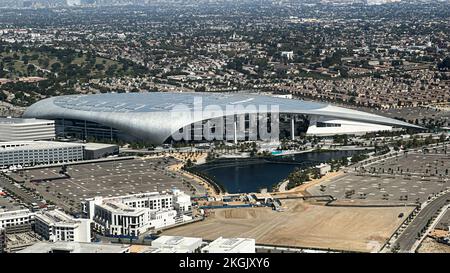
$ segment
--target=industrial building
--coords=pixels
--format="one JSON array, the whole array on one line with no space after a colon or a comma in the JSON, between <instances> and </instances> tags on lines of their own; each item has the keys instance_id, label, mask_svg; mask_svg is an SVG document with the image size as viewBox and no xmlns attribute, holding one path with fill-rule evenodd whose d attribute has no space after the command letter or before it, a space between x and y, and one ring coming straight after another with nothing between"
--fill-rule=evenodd
<instances>
[{"instance_id":1,"label":"industrial building","mask_svg":"<svg viewBox=\"0 0 450 273\"><path fill-rule=\"evenodd\" d=\"M255 239L249 238L227 238L219 237L208 245L202 248L201 251L203 253L255 253Z\"/></svg>"},{"instance_id":2,"label":"industrial building","mask_svg":"<svg viewBox=\"0 0 450 273\"><path fill-rule=\"evenodd\" d=\"M258 128L254 129L256 124L268 127L278 116L280 136L294 138L301 133L322 136L338 134L362 134L369 132L390 130L396 127L421 129L421 127L397 120L363 112L320 103L252 94L232 93L173 93L151 92L147 93L117 93L86 95L73 95L48 98L29 106L23 116L27 118L41 118L55 120L58 136L75 137L81 139L93 138L111 140L116 139L139 140L154 144L160 144L178 140L172 136L185 133L189 140L204 140L206 125L232 117L232 123L226 123L206 130L206 134L213 135L215 140L223 140L223 133L234 136L234 141L250 139L262 139L266 132ZM192 127L200 125L200 133Z\"/></svg>"},{"instance_id":3,"label":"industrial building","mask_svg":"<svg viewBox=\"0 0 450 273\"><path fill-rule=\"evenodd\" d=\"M75 143L54 142L46 141L15 141L13 142L0 142L0 169L3 169L11 167L24 167L45 164L59 163L72 162L80 160L83 160L84 152L84 148L83 144Z\"/></svg>"},{"instance_id":4,"label":"industrial building","mask_svg":"<svg viewBox=\"0 0 450 273\"><path fill-rule=\"evenodd\" d=\"M192 219L190 209L191 205L189 196L180 191L175 190L173 193L162 193L154 192L107 198L99 197L88 199L82 203L85 216L93 221L96 230L105 235L120 236L137 236L151 229L159 229Z\"/></svg>"},{"instance_id":5,"label":"industrial building","mask_svg":"<svg viewBox=\"0 0 450 273\"><path fill-rule=\"evenodd\" d=\"M35 232L42 236L43 238L52 242L62 241L75 242L91 242L91 219L81 219L75 218L59 210L49 210L47 211L42 211L35 214Z\"/></svg>"},{"instance_id":6,"label":"industrial building","mask_svg":"<svg viewBox=\"0 0 450 273\"><path fill-rule=\"evenodd\" d=\"M51 140L55 139L55 120L48 120L29 118L31 119L13 118L0 118L0 141L23 141L46 140Z\"/></svg>"}]
</instances>

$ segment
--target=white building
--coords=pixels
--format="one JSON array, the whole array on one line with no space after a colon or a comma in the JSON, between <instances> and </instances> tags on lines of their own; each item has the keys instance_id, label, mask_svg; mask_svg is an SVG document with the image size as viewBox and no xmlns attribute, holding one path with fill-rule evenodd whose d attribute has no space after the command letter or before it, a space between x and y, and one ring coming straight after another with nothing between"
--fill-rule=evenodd
<instances>
[{"instance_id":1,"label":"white building","mask_svg":"<svg viewBox=\"0 0 450 273\"><path fill-rule=\"evenodd\" d=\"M192 205L190 196L186 194L182 191L175 189L176 190L172 190L173 196L173 205L175 209L176 210L181 213L190 213L192 208Z\"/></svg>"},{"instance_id":2,"label":"white building","mask_svg":"<svg viewBox=\"0 0 450 273\"><path fill-rule=\"evenodd\" d=\"M60 241L87 242L91 241L91 219L77 219L59 210L50 210L48 211L43 211L35 214L35 232L37 233L47 240L54 242Z\"/></svg>"},{"instance_id":3,"label":"white building","mask_svg":"<svg viewBox=\"0 0 450 273\"><path fill-rule=\"evenodd\" d=\"M225 238L219 237L208 245L202 248L201 252L204 253L255 253L255 239L247 238Z\"/></svg>"},{"instance_id":4,"label":"white building","mask_svg":"<svg viewBox=\"0 0 450 273\"><path fill-rule=\"evenodd\" d=\"M161 236L152 242L152 248L156 249L152 252L167 253L193 253L200 249L204 241L200 238L191 237L171 236Z\"/></svg>"},{"instance_id":5,"label":"white building","mask_svg":"<svg viewBox=\"0 0 450 273\"><path fill-rule=\"evenodd\" d=\"M330 136L340 134L347 134L360 135L365 134L369 132L386 131L391 131L393 126L376 124L374 123L362 122L344 119L335 118L320 116L310 118L310 124L307 130L307 135Z\"/></svg>"},{"instance_id":6,"label":"white building","mask_svg":"<svg viewBox=\"0 0 450 273\"><path fill-rule=\"evenodd\" d=\"M35 119L9 118L0 118L0 141L22 141L45 140L51 140L55 139L55 122L52 120Z\"/></svg>"},{"instance_id":7,"label":"white building","mask_svg":"<svg viewBox=\"0 0 450 273\"><path fill-rule=\"evenodd\" d=\"M114 235L137 236L151 229L160 229L184 221L191 220L190 213L190 197L179 191L174 191L175 194L153 192L116 197L102 198L104 197L97 197L89 199L82 203L83 207L83 211L86 217L94 221L95 228L102 233L108 235Z\"/></svg>"},{"instance_id":8,"label":"white building","mask_svg":"<svg viewBox=\"0 0 450 273\"><path fill-rule=\"evenodd\" d=\"M324 163L320 164L314 167L318 170L320 175L324 175L331 171L331 165L329 164Z\"/></svg>"},{"instance_id":9,"label":"white building","mask_svg":"<svg viewBox=\"0 0 450 273\"><path fill-rule=\"evenodd\" d=\"M118 236L122 235L129 236L138 236L143 233L152 228L161 228L166 226L175 224L176 210L166 209L153 211L148 208L133 208L119 202L109 201L108 202L94 205L95 209L93 221L97 230L104 234Z\"/></svg>"},{"instance_id":10,"label":"white building","mask_svg":"<svg viewBox=\"0 0 450 273\"><path fill-rule=\"evenodd\" d=\"M30 224L33 218L33 214L30 210L26 209L21 209L19 210L10 210L4 211L0 210L0 229L5 228L21 225L25 225Z\"/></svg>"},{"instance_id":11,"label":"white building","mask_svg":"<svg viewBox=\"0 0 450 273\"><path fill-rule=\"evenodd\" d=\"M294 52L292 51L282 51L281 53L281 57L285 57L289 60L292 60L294 55Z\"/></svg>"},{"instance_id":12,"label":"white building","mask_svg":"<svg viewBox=\"0 0 450 273\"><path fill-rule=\"evenodd\" d=\"M83 159L84 146L82 144L74 143L53 142L45 141L15 141L13 142L0 142L0 168L32 166L36 165L57 163L78 161Z\"/></svg>"},{"instance_id":13,"label":"white building","mask_svg":"<svg viewBox=\"0 0 450 273\"><path fill-rule=\"evenodd\" d=\"M6 229L17 229L15 228L21 229L21 226L26 226L26 225L30 226L32 221L34 218L34 214L30 210L26 209L4 210L0 209L0 253L6 251L5 249L7 240L6 237Z\"/></svg>"},{"instance_id":14,"label":"white building","mask_svg":"<svg viewBox=\"0 0 450 273\"><path fill-rule=\"evenodd\" d=\"M58 242L40 242L26 248L17 252L18 253L129 253L130 245L114 244L95 243L77 242L64 242L60 241Z\"/></svg>"}]
</instances>

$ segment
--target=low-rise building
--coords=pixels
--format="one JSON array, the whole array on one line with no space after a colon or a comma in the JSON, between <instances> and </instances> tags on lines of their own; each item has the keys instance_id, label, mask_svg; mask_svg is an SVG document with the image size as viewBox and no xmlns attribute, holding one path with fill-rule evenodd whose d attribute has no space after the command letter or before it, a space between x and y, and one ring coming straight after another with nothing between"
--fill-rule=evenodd
<instances>
[{"instance_id":1,"label":"low-rise building","mask_svg":"<svg viewBox=\"0 0 450 273\"><path fill-rule=\"evenodd\" d=\"M30 210L26 209L10 209L6 210L0 210L0 252L11 252L20 249L27 246L36 241L32 239L37 236L33 236L31 230L31 226L34 218L34 214Z\"/></svg>"},{"instance_id":2,"label":"low-rise building","mask_svg":"<svg viewBox=\"0 0 450 273\"><path fill-rule=\"evenodd\" d=\"M25 119L21 118L0 118L0 141L23 141L46 140L51 140L55 139L55 122L52 120L48 120L29 118Z\"/></svg>"},{"instance_id":3,"label":"low-rise building","mask_svg":"<svg viewBox=\"0 0 450 273\"><path fill-rule=\"evenodd\" d=\"M171 252L182 253L193 253L199 251L204 241L200 238L191 237L173 236L161 236L154 240L151 245L155 249L152 253L156 252L173 253Z\"/></svg>"},{"instance_id":4,"label":"low-rise building","mask_svg":"<svg viewBox=\"0 0 450 273\"><path fill-rule=\"evenodd\" d=\"M62 163L83 160L84 146L78 143L48 142L50 141L16 141L12 142L0 142L0 168L21 167L38 165L43 164Z\"/></svg>"},{"instance_id":5,"label":"low-rise building","mask_svg":"<svg viewBox=\"0 0 450 273\"><path fill-rule=\"evenodd\" d=\"M19 226L27 225L31 224L31 223L33 219L33 213L28 209L20 209L16 210L0 210L0 229L5 228L13 228Z\"/></svg>"},{"instance_id":6,"label":"low-rise building","mask_svg":"<svg viewBox=\"0 0 450 273\"><path fill-rule=\"evenodd\" d=\"M103 234L115 236L138 236L151 228L160 228L166 226L175 224L176 211L163 209L165 210L152 211L148 208L133 208L119 202L109 201L109 202L97 204L95 206L95 212L93 220L95 224L96 229Z\"/></svg>"},{"instance_id":7,"label":"low-rise building","mask_svg":"<svg viewBox=\"0 0 450 273\"><path fill-rule=\"evenodd\" d=\"M40 242L26 248L16 253L129 253L130 245L114 244L97 243L77 242L64 242L60 241L58 242Z\"/></svg>"},{"instance_id":8,"label":"low-rise building","mask_svg":"<svg viewBox=\"0 0 450 273\"><path fill-rule=\"evenodd\" d=\"M285 57L286 59L291 60L293 59L294 53L293 51L282 51L280 55L282 56L280 57Z\"/></svg>"},{"instance_id":9,"label":"low-rise building","mask_svg":"<svg viewBox=\"0 0 450 273\"><path fill-rule=\"evenodd\" d=\"M113 155L115 155L119 154L119 146L114 144L92 143L87 143L83 145L85 146L84 150L84 159L88 160L101 158Z\"/></svg>"},{"instance_id":10,"label":"low-rise building","mask_svg":"<svg viewBox=\"0 0 450 273\"><path fill-rule=\"evenodd\" d=\"M315 167L318 171L320 175L324 175L331 171L331 165L329 164L323 163L319 165L318 165Z\"/></svg>"},{"instance_id":11,"label":"low-rise building","mask_svg":"<svg viewBox=\"0 0 450 273\"><path fill-rule=\"evenodd\" d=\"M172 190L173 196L173 205L175 209L178 212L182 214L187 214L191 215L192 207L191 199L189 195L185 194L184 192L177 189L173 189L175 190Z\"/></svg>"},{"instance_id":12,"label":"low-rise building","mask_svg":"<svg viewBox=\"0 0 450 273\"><path fill-rule=\"evenodd\" d=\"M136 194L124 196L103 198L104 197L95 197L87 200L82 203L85 216L93 221L96 230L105 235L120 236L137 236L151 229L159 229L192 219L191 212L190 196L186 195L182 192L174 190L174 194L165 192L161 193L155 192Z\"/></svg>"},{"instance_id":13,"label":"low-rise building","mask_svg":"<svg viewBox=\"0 0 450 273\"><path fill-rule=\"evenodd\" d=\"M58 241L91 242L91 219L81 219L75 218L59 210L49 210L47 211L42 211L35 214L35 232L42 236L45 239L54 242Z\"/></svg>"},{"instance_id":14,"label":"low-rise building","mask_svg":"<svg viewBox=\"0 0 450 273\"><path fill-rule=\"evenodd\" d=\"M219 237L208 245L202 248L201 251L203 253L255 253L255 239L249 238L225 238Z\"/></svg>"}]
</instances>

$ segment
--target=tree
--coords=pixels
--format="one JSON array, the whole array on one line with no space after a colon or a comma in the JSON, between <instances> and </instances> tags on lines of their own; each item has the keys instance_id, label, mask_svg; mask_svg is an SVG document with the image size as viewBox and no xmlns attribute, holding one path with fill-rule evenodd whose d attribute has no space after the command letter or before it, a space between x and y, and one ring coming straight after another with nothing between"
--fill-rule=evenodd
<instances>
[{"instance_id":1,"label":"tree","mask_svg":"<svg viewBox=\"0 0 450 273\"><path fill-rule=\"evenodd\" d=\"M193 166L192 160L189 158L186 162L185 167L189 168Z\"/></svg>"},{"instance_id":2,"label":"tree","mask_svg":"<svg viewBox=\"0 0 450 273\"><path fill-rule=\"evenodd\" d=\"M7 98L6 94L2 91L0 91L0 101L5 101Z\"/></svg>"},{"instance_id":3,"label":"tree","mask_svg":"<svg viewBox=\"0 0 450 273\"><path fill-rule=\"evenodd\" d=\"M29 64L27 67L27 71L29 75L35 71L35 66L33 64Z\"/></svg>"},{"instance_id":4,"label":"tree","mask_svg":"<svg viewBox=\"0 0 450 273\"><path fill-rule=\"evenodd\" d=\"M448 56L442 60L437 66L439 70L441 70L446 71L450 69L450 57Z\"/></svg>"},{"instance_id":5,"label":"tree","mask_svg":"<svg viewBox=\"0 0 450 273\"><path fill-rule=\"evenodd\" d=\"M23 62L26 66L29 62L29 56L27 55L23 55L21 59L22 59Z\"/></svg>"},{"instance_id":6,"label":"tree","mask_svg":"<svg viewBox=\"0 0 450 273\"><path fill-rule=\"evenodd\" d=\"M400 246L397 242L392 248L392 252L394 253L398 253L400 250Z\"/></svg>"},{"instance_id":7,"label":"tree","mask_svg":"<svg viewBox=\"0 0 450 273\"><path fill-rule=\"evenodd\" d=\"M59 72L60 71L62 66L61 67L61 63L57 62L56 62L52 64L51 67L51 71L55 73Z\"/></svg>"}]
</instances>

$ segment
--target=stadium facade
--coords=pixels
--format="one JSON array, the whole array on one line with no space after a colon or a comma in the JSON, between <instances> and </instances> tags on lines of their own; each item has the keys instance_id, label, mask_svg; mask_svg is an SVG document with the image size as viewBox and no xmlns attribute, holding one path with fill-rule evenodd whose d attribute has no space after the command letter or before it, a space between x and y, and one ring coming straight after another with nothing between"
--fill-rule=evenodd
<instances>
[{"instance_id":1,"label":"stadium facade","mask_svg":"<svg viewBox=\"0 0 450 273\"><path fill-rule=\"evenodd\" d=\"M320 103L253 94L231 93L173 93L151 92L147 93L115 93L88 95L75 95L54 97L42 100L29 107L23 115L27 118L55 119L58 136L72 136L82 139L93 137L99 139L112 139L139 140L154 144L160 144L173 141L173 136L188 128L192 128L192 139L196 139L198 132L194 127L194 123L204 125L228 117L233 117L234 124L223 123L226 132L232 132L234 140L241 139L249 139L250 135L255 134L259 140L262 135L260 131L250 132L251 117L256 116L258 124L263 124L262 117L267 118L269 130L287 137L293 138L300 134L324 136L338 134L363 134L369 132L391 130L395 127L406 128L421 128L402 121L363 112ZM280 127L275 131L271 122L276 119L279 121ZM213 131L218 128L212 126Z\"/></svg>"}]
</instances>

